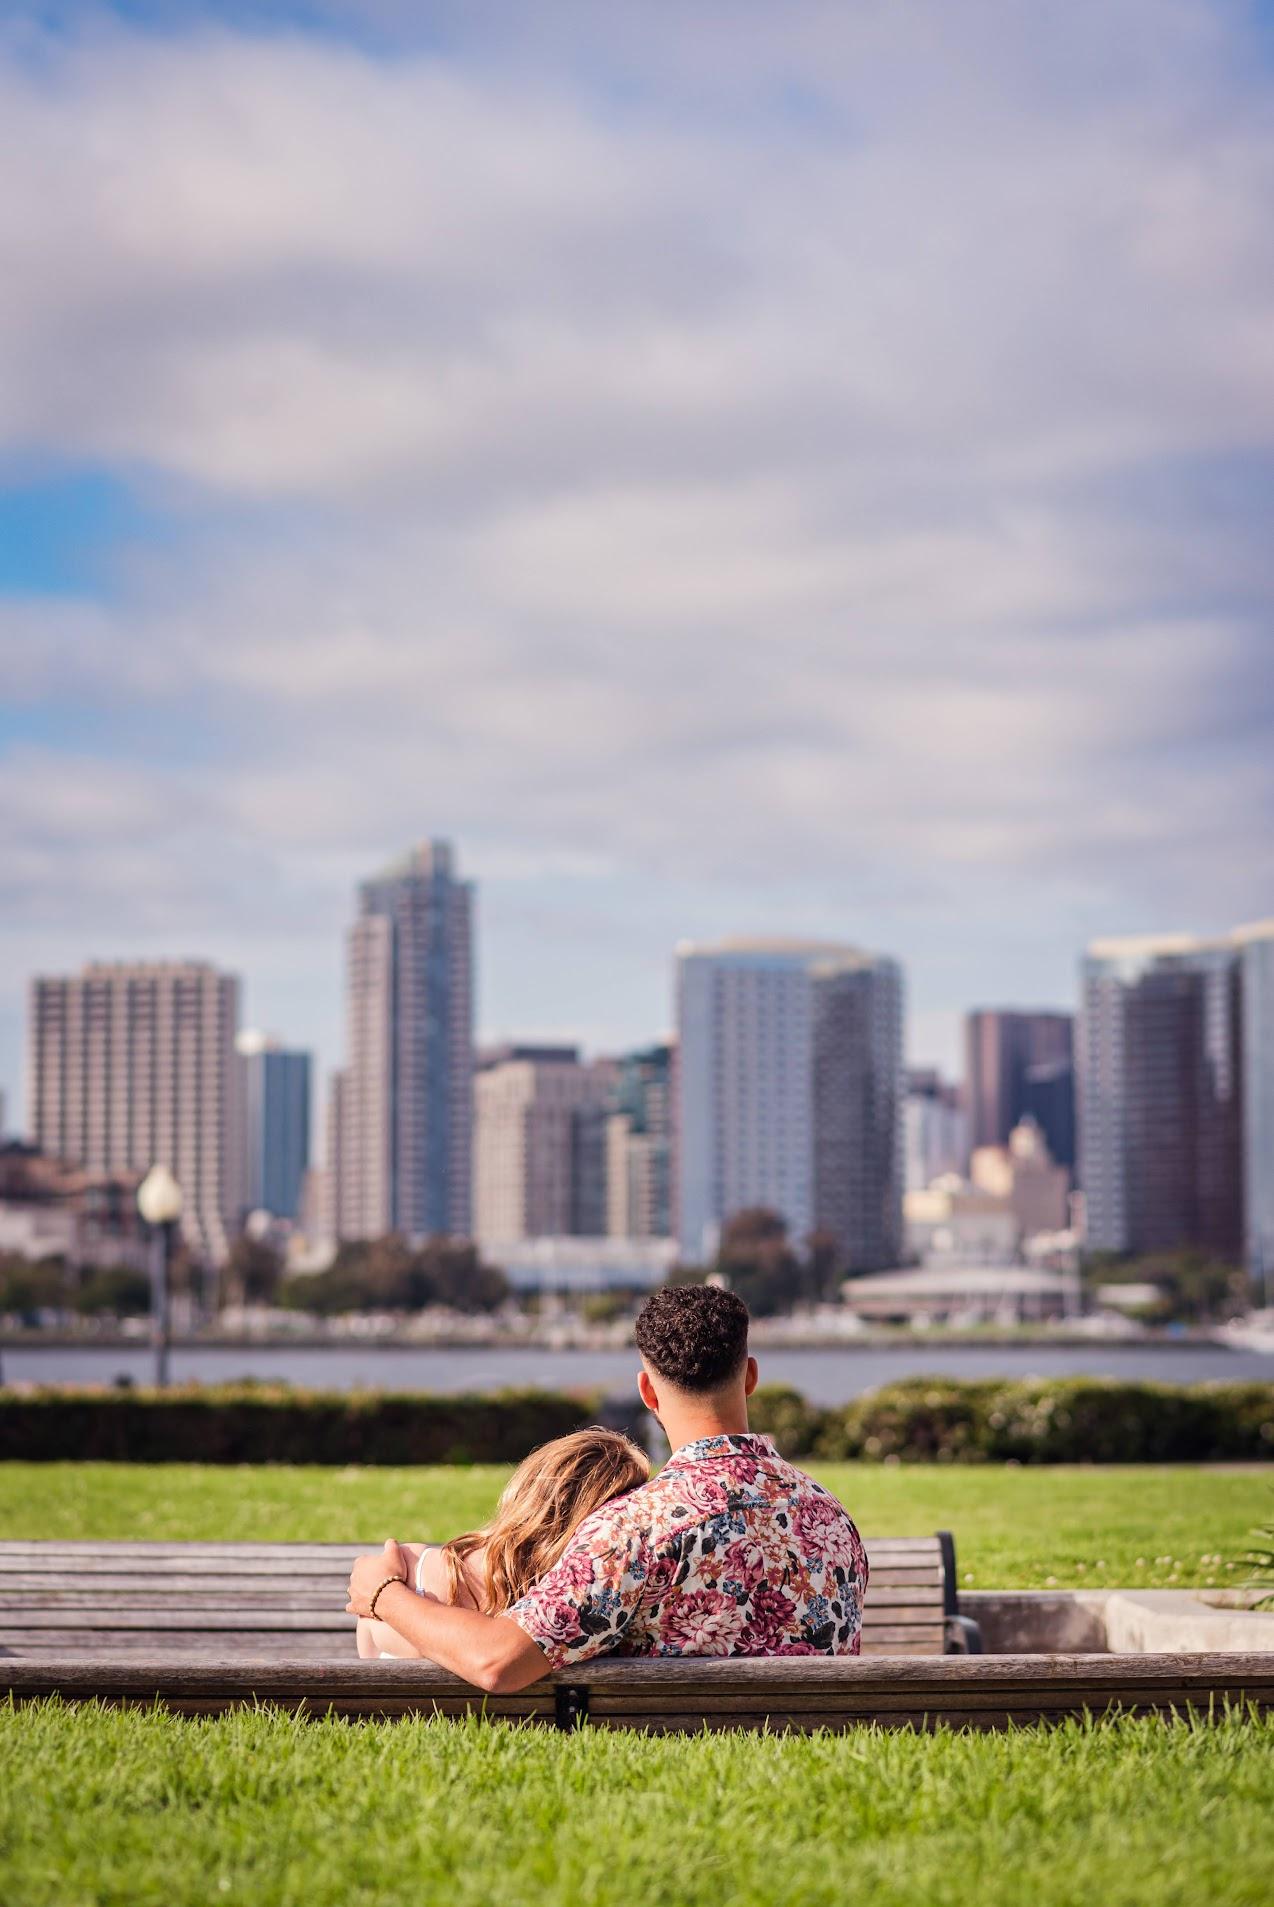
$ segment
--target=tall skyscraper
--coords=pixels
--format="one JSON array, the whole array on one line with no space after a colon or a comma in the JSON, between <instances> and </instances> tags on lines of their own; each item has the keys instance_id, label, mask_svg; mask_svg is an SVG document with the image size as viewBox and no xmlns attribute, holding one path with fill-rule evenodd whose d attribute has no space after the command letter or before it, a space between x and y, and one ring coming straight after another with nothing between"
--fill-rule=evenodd
<instances>
[{"instance_id":1,"label":"tall skyscraper","mask_svg":"<svg viewBox=\"0 0 1274 1907\"><path fill-rule=\"evenodd\" d=\"M244 1149L242 1193L245 1212L264 1210L275 1217L295 1220L299 1217L302 1185L310 1160L311 1059L307 1052L285 1049L280 1041L255 1031L242 1032L237 1039Z\"/></svg>"},{"instance_id":2,"label":"tall skyscraper","mask_svg":"<svg viewBox=\"0 0 1274 1907\"><path fill-rule=\"evenodd\" d=\"M1239 929L1234 937L1240 949L1243 1064L1243 1173L1245 1196L1245 1242L1248 1267L1262 1289L1266 1304L1274 1303L1274 919Z\"/></svg>"},{"instance_id":3,"label":"tall skyscraper","mask_svg":"<svg viewBox=\"0 0 1274 1907\"><path fill-rule=\"evenodd\" d=\"M576 1047L512 1046L481 1066L475 1078L475 1235L483 1245L507 1244L538 1237L601 1236L604 1229L604 1114L611 1083L608 1067L582 1064Z\"/></svg>"},{"instance_id":4,"label":"tall skyscraper","mask_svg":"<svg viewBox=\"0 0 1274 1907\"><path fill-rule=\"evenodd\" d=\"M28 1088L30 1134L41 1151L97 1171L144 1171L157 1162L166 1165L178 1180L186 1202L182 1228L191 1245L217 1264L225 1260L242 1205L240 1132L235 1051L240 983L203 962L90 964L76 977L35 978L30 989Z\"/></svg>"},{"instance_id":5,"label":"tall skyscraper","mask_svg":"<svg viewBox=\"0 0 1274 1907\"><path fill-rule=\"evenodd\" d=\"M1024 1117L1034 1117L1043 1129L1054 1161L1073 1168L1075 1163L1073 1060L1073 1017L1065 1012L997 1010L978 1010L966 1016L966 1094L971 1148L1006 1145L1012 1131Z\"/></svg>"},{"instance_id":6,"label":"tall skyscraper","mask_svg":"<svg viewBox=\"0 0 1274 1907\"><path fill-rule=\"evenodd\" d=\"M817 1228L836 1237L846 1269L867 1271L897 1263L902 1239L903 1145L902 974L897 962L853 949L798 941L740 940L713 946L685 945L678 950L678 1234L683 1254L696 1260L711 1252L723 1221L742 1208L761 1205L779 1211L796 1241Z\"/></svg>"},{"instance_id":7,"label":"tall skyscraper","mask_svg":"<svg viewBox=\"0 0 1274 1907\"><path fill-rule=\"evenodd\" d=\"M1083 963L1080 1083L1081 1168L1085 1194L1088 1247L1134 1253L1198 1246L1239 1262L1244 1244L1242 962L1237 941L1173 937L1108 940L1092 944Z\"/></svg>"},{"instance_id":8,"label":"tall skyscraper","mask_svg":"<svg viewBox=\"0 0 1274 1907\"><path fill-rule=\"evenodd\" d=\"M395 1231L416 1238L439 1234L467 1236L471 1228L473 887L457 878L451 845L432 840L359 888L359 912L347 943L347 1062L341 1084L339 1183L333 1195L343 1237L363 1240Z\"/></svg>"}]
</instances>

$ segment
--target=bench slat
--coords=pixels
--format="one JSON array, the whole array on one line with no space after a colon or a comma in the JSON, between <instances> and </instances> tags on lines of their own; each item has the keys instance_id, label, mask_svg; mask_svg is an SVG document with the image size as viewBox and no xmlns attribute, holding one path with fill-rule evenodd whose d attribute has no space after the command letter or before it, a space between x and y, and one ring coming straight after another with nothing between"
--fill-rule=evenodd
<instances>
[{"instance_id":1,"label":"bench slat","mask_svg":"<svg viewBox=\"0 0 1274 1907\"><path fill-rule=\"evenodd\" d=\"M105 1610L33 1610L24 1614L20 1622L5 1622L0 1627L2 1633L91 1634L98 1631L216 1631L228 1633L265 1628L311 1634L334 1633L353 1636L354 1618L343 1611L294 1611L276 1608L194 1608L179 1610L123 1606ZM942 1624L930 1610L903 1611L871 1624L869 1632L876 1640L911 1630L941 1631Z\"/></svg>"},{"instance_id":2,"label":"bench slat","mask_svg":"<svg viewBox=\"0 0 1274 1907\"><path fill-rule=\"evenodd\" d=\"M205 1628L229 1631L267 1627L280 1631L299 1630L310 1632L342 1631L352 1636L355 1618L341 1610L296 1612L277 1609L256 1609L250 1607L214 1609L196 1607L181 1611L119 1607L102 1611L98 1622L92 1610L34 1608L23 1617L23 1626L29 1630L90 1631L96 1627L117 1630L188 1630Z\"/></svg>"},{"instance_id":3,"label":"bench slat","mask_svg":"<svg viewBox=\"0 0 1274 1907\"><path fill-rule=\"evenodd\" d=\"M157 1540L139 1541L90 1541L63 1539L0 1539L0 1568L9 1559L54 1556L72 1558L93 1558L104 1554L119 1557L165 1557L178 1547L188 1555L269 1561L284 1557L324 1561L381 1547L380 1542L370 1537L364 1542L337 1543L281 1542L255 1543L219 1542L196 1540L177 1543ZM863 1538L868 1553L901 1558L937 1556L941 1549L936 1537L908 1538Z\"/></svg>"},{"instance_id":4,"label":"bench slat","mask_svg":"<svg viewBox=\"0 0 1274 1907\"><path fill-rule=\"evenodd\" d=\"M96 1586L44 1588L37 1583L12 1593L0 1588L0 1616L6 1613L62 1610L88 1612L118 1608L148 1608L164 1610L210 1610L246 1607L322 1612L331 1610L335 1602L344 1607L346 1580L342 1579L317 1591L293 1587L261 1588L259 1584L211 1585L199 1579L172 1578L171 1584L156 1585L153 1581L124 1579L102 1589ZM943 1609L942 1588L878 1587L871 1585L864 1614L865 1621L887 1610L892 1620L900 1610L922 1611L930 1615Z\"/></svg>"},{"instance_id":5,"label":"bench slat","mask_svg":"<svg viewBox=\"0 0 1274 1907\"><path fill-rule=\"evenodd\" d=\"M329 1633L262 1630L235 1632L232 1644L225 1634L203 1630L161 1632L145 1631L94 1631L77 1634L44 1631L30 1634L0 1630L0 1689L9 1664L48 1660L52 1650L57 1658L106 1666L128 1660L161 1660L174 1666L199 1660L233 1673L246 1663L265 1664L302 1660L329 1668L355 1659L351 1638L336 1648ZM877 1643L864 1633L861 1659L900 1656L931 1658L941 1654L942 1634L916 1630L916 1640Z\"/></svg>"}]
</instances>

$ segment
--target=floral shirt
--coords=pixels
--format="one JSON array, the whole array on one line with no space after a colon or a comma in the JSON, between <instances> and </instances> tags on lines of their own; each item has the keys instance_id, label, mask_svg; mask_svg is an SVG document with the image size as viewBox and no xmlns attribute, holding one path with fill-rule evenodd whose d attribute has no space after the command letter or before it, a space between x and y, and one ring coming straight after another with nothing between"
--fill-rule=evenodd
<instances>
[{"instance_id":1,"label":"floral shirt","mask_svg":"<svg viewBox=\"0 0 1274 1907\"><path fill-rule=\"evenodd\" d=\"M582 1522L559 1563L508 1611L556 1667L608 1651L631 1655L751 1656L856 1654L868 1569L863 1543L848 1513L826 1489L779 1456L768 1436L721 1434L680 1447L654 1480L605 1505Z\"/></svg>"}]
</instances>

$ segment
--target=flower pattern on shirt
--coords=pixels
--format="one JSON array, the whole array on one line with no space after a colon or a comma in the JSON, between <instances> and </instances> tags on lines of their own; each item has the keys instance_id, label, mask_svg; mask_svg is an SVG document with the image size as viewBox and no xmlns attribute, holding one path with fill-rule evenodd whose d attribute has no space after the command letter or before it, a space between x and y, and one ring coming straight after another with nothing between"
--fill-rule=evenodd
<instances>
[{"instance_id":1,"label":"flower pattern on shirt","mask_svg":"<svg viewBox=\"0 0 1274 1907\"><path fill-rule=\"evenodd\" d=\"M583 1522L557 1565L508 1611L556 1667L609 1651L631 1655L759 1656L857 1654L868 1567L862 1540L848 1513L829 1491L780 1457L768 1436L718 1435L682 1446L654 1480L605 1505Z\"/></svg>"}]
</instances>

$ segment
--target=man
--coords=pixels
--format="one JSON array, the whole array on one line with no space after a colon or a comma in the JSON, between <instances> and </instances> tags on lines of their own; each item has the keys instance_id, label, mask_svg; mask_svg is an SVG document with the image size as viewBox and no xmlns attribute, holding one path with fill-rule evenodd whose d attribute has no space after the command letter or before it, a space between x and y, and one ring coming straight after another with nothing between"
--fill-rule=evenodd
<instances>
[{"instance_id":1,"label":"man","mask_svg":"<svg viewBox=\"0 0 1274 1907\"><path fill-rule=\"evenodd\" d=\"M747 1348L748 1311L738 1296L712 1286L662 1288L647 1301L636 1323L640 1396L667 1433L673 1454L659 1476L586 1517L556 1566L506 1613L495 1617L418 1596L407 1584L397 1544L356 1561L350 1580L349 1612L379 1615L433 1662L492 1692L514 1692L554 1669L608 1651L631 1655L836 1655L857 1653L867 1564L861 1539L847 1512L828 1491L779 1457L769 1438L748 1432L747 1400L757 1384L757 1365Z\"/></svg>"}]
</instances>

